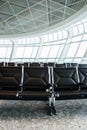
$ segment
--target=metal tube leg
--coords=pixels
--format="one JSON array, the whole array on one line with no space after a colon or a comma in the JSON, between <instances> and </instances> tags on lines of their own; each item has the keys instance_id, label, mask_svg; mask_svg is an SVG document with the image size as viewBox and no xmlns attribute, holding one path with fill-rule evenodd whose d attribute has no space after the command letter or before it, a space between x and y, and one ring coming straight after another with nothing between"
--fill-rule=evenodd
<instances>
[{"instance_id":1,"label":"metal tube leg","mask_svg":"<svg viewBox=\"0 0 87 130\"><path fill-rule=\"evenodd\" d=\"M53 97L52 108L53 114L56 115L55 103L55 97Z\"/></svg>"},{"instance_id":2,"label":"metal tube leg","mask_svg":"<svg viewBox=\"0 0 87 130\"><path fill-rule=\"evenodd\" d=\"M52 117L52 115L56 115L55 102L55 97L51 96L50 98L49 96L49 113Z\"/></svg>"},{"instance_id":3,"label":"metal tube leg","mask_svg":"<svg viewBox=\"0 0 87 130\"><path fill-rule=\"evenodd\" d=\"M52 108L52 99L53 98L49 97L49 112L48 112L51 117L53 115Z\"/></svg>"}]
</instances>

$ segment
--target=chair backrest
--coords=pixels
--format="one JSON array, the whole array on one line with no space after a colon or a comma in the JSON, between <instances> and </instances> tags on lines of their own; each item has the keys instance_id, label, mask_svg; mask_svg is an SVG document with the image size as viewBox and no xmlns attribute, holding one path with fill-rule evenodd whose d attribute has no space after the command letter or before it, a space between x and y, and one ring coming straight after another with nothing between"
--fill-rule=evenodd
<instances>
[{"instance_id":1,"label":"chair backrest","mask_svg":"<svg viewBox=\"0 0 87 130\"><path fill-rule=\"evenodd\" d=\"M57 84L57 88L62 89L63 87L64 91L66 89L77 89L78 87L78 76L76 70L76 68L54 68L54 83Z\"/></svg>"},{"instance_id":2,"label":"chair backrest","mask_svg":"<svg viewBox=\"0 0 87 130\"><path fill-rule=\"evenodd\" d=\"M24 62L24 66L26 67L30 67L30 63L28 62Z\"/></svg>"},{"instance_id":3,"label":"chair backrest","mask_svg":"<svg viewBox=\"0 0 87 130\"><path fill-rule=\"evenodd\" d=\"M48 62L47 65L50 66L55 67L55 63L53 62Z\"/></svg>"},{"instance_id":4,"label":"chair backrest","mask_svg":"<svg viewBox=\"0 0 87 130\"><path fill-rule=\"evenodd\" d=\"M87 68L87 64L79 64L79 68Z\"/></svg>"},{"instance_id":5,"label":"chair backrest","mask_svg":"<svg viewBox=\"0 0 87 130\"><path fill-rule=\"evenodd\" d=\"M29 89L34 90L42 90L48 88L49 78L48 72L48 68L47 67L43 68L45 67L25 67L24 72L24 80L23 85L24 89L27 89L31 90Z\"/></svg>"},{"instance_id":6,"label":"chair backrest","mask_svg":"<svg viewBox=\"0 0 87 130\"><path fill-rule=\"evenodd\" d=\"M34 68L39 67L40 67L40 63L36 62L32 62L34 63L30 63L30 67Z\"/></svg>"},{"instance_id":7,"label":"chair backrest","mask_svg":"<svg viewBox=\"0 0 87 130\"><path fill-rule=\"evenodd\" d=\"M3 89L7 88L12 89L20 88L21 77L22 73L21 72L21 68L19 67L0 67L0 88Z\"/></svg>"},{"instance_id":8,"label":"chair backrest","mask_svg":"<svg viewBox=\"0 0 87 130\"><path fill-rule=\"evenodd\" d=\"M55 63L55 67L60 68L66 68L65 62L64 64L59 64Z\"/></svg>"},{"instance_id":9,"label":"chair backrest","mask_svg":"<svg viewBox=\"0 0 87 130\"><path fill-rule=\"evenodd\" d=\"M14 62L8 62L6 66L11 66L9 67L13 66L14 68L15 64Z\"/></svg>"},{"instance_id":10,"label":"chair backrest","mask_svg":"<svg viewBox=\"0 0 87 130\"><path fill-rule=\"evenodd\" d=\"M73 68L76 67L74 68L78 67L78 64L77 63L64 63L66 64L66 68Z\"/></svg>"},{"instance_id":11,"label":"chair backrest","mask_svg":"<svg viewBox=\"0 0 87 130\"><path fill-rule=\"evenodd\" d=\"M1 68L3 66L3 62L1 62L0 65Z\"/></svg>"},{"instance_id":12,"label":"chair backrest","mask_svg":"<svg viewBox=\"0 0 87 130\"><path fill-rule=\"evenodd\" d=\"M85 84L87 88L87 68L79 68L81 67L78 68L79 72L80 83L84 84L84 86Z\"/></svg>"},{"instance_id":13,"label":"chair backrest","mask_svg":"<svg viewBox=\"0 0 87 130\"><path fill-rule=\"evenodd\" d=\"M24 65L24 63L17 63L18 68L19 67L23 67L21 66Z\"/></svg>"}]
</instances>

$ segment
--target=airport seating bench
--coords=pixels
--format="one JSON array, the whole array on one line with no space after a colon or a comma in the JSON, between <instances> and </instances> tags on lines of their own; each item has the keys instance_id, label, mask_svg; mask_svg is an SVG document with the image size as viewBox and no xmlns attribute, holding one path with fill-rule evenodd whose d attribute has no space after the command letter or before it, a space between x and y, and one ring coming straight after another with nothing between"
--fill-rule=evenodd
<instances>
[{"instance_id":1,"label":"airport seating bench","mask_svg":"<svg viewBox=\"0 0 87 130\"><path fill-rule=\"evenodd\" d=\"M87 98L87 65L69 64L44 64L44 65L37 63L37 65L36 66L35 63L32 65L27 65L21 64L16 66L12 65L14 64L6 66L0 65L0 99L7 100L41 100L48 101L49 114L51 115L56 114L55 103L56 100L76 99L80 99Z\"/></svg>"}]
</instances>

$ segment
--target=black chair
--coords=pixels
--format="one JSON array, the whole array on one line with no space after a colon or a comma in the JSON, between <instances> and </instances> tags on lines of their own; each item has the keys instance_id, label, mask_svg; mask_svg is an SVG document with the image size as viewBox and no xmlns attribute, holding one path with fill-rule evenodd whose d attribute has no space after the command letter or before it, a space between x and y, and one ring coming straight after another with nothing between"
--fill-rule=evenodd
<instances>
[{"instance_id":1,"label":"black chair","mask_svg":"<svg viewBox=\"0 0 87 130\"><path fill-rule=\"evenodd\" d=\"M31 64L30 62L30 67L34 68L38 67L39 68L40 67L40 63L36 62L32 62Z\"/></svg>"},{"instance_id":2,"label":"black chair","mask_svg":"<svg viewBox=\"0 0 87 130\"><path fill-rule=\"evenodd\" d=\"M56 98L57 100L62 99L72 99L73 98L74 99L75 94L77 94L79 90L79 83L78 76L76 68L54 68L54 87L56 95Z\"/></svg>"},{"instance_id":3,"label":"black chair","mask_svg":"<svg viewBox=\"0 0 87 130\"><path fill-rule=\"evenodd\" d=\"M87 64L79 64L79 68L87 68Z\"/></svg>"},{"instance_id":4,"label":"black chair","mask_svg":"<svg viewBox=\"0 0 87 130\"><path fill-rule=\"evenodd\" d=\"M4 99L14 99L12 98L16 99L16 94L20 89L21 80L21 76L22 72L20 67L0 67L0 98L2 99L6 98Z\"/></svg>"},{"instance_id":5,"label":"black chair","mask_svg":"<svg viewBox=\"0 0 87 130\"><path fill-rule=\"evenodd\" d=\"M8 62L6 65L6 66L11 67L11 66L15 66L15 63L13 62Z\"/></svg>"},{"instance_id":6,"label":"black chair","mask_svg":"<svg viewBox=\"0 0 87 130\"><path fill-rule=\"evenodd\" d=\"M65 63L61 64L59 64L55 63L55 67L58 68L66 68L66 64Z\"/></svg>"},{"instance_id":7,"label":"black chair","mask_svg":"<svg viewBox=\"0 0 87 130\"><path fill-rule=\"evenodd\" d=\"M66 64L66 68L74 68L78 67L78 64L76 63L64 63Z\"/></svg>"},{"instance_id":8,"label":"black chair","mask_svg":"<svg viewBox=\"0 0 87 130\"><path fill-rule=\"evenodd\" d=\"M81 66L77 69L79 69L79 73L80 83L79 83L81 91L82 90L87 90L87 70L86 65L83 69L83 66ZM80 67L81 67L81 68L80 69Z\"/></svg>"},{"instance_id":9,"label":"black chair","mask_svg":"<svg viewBox=\"0 0 87 130\"><path fill-rule=\"evenodd\" d=\"M1 62L0 65L1 68L3 66L3 62Z\"/></svg>"},{"instance_id":10,"label":"black chair","mask_svg":"<svg viewBox=\"0 0 87 130\"><path fill-rule=\"evenodd\" d=\"M23 97L26 96L31 98L32 96L32 99L36 100L37 97L39 100L42 99L48 99L48 92L47 94L46 89L50 88L49 87L49 81L48 68L38 67L25 67L24 70L24 75L23 90Z\"/></svg>"}]
</instances>

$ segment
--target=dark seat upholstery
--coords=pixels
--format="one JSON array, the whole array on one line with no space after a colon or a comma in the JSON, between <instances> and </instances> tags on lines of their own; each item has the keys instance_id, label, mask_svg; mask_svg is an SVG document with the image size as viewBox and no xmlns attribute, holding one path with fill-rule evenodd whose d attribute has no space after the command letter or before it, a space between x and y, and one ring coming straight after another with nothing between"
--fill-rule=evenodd
<instances>
[{"instance_id":1,"label":"dark seat upholstery","mask_svg":"<svg viewBox=\"0 0 87 130\"><path fill-rule=\"evenodd\" d=\"M9 67L14 66L15 66L15 63L13 62L8 62L6 66L11 66Z\"/></svg>"},{"instance_id":2,"label":"dark seat upholstery","mask_svg":"<svg viewBox=\"0 0 87 130\"><path fill-rule=\"evenodd\" d=\"M24 62L24 66L27 67L31 66L30 65L30 63L26 62Z\"/></svg>"},{"instance_id":3,"label":"dark seat upholstery","mask_svg":"<svg viewBox=\"0 0 87 130\"><path fill-rule=\"evenodd\" d=\"M0 89L3 90L19 90L20 89L21 75L21 68L19 67L0 67Z\"/></svg>"},{"instance_id":4,"label":"dark seat upholstery","mask_svg":"<svg viewBox=\"0 0 87 130\"><path fill-rule=\"evenodd\" d=\"M57 86L56 90L57 88L57 91L64 90L62 91L69 90L77 90L78 88L78 80L76 70L76 68L54 68L54 82Z\"/></svg>"},{"instance_id":5,"label":"dark seat upholstery","mask_svg":"<svg viewBox=\"0 0 87 130\"><path fill-rule=\"evenodd\" d=\"M48 72L48 68L38 67L33 67L35 68L31 67L25 67L24 72L24 80L23 84L24 90L46 90L46 88L47 88L49 83L48 78L49 80Z\"/></svg>"},{"instance_id":6,"label":"dark seat upholstery","mask_svg":"<svg viewBox=\"0 0 87 130\"><path fill-rule=\"evenodd\" d=\"M47 64L48 66L52 66L55 67L55 63L53 62L48 62Z\"/></svg>"},{"instance_id":7,"label":"dark seat upholstery","mask_svg":"<svg viewBox=\"0 0 87 130\"><path fill-rule=\"evenodd\" d=\"M60 68L66 68L66 64L65 63L63 64L57 64L56 62L55 67Z\"/></svg>"},{"instance_id":8,"label":"dark seat upholstery","mask_svg":"<svg viewBox=\"0 0 87 130\"><path fill-rule=\"evenodd\" d=\"M80 83L80 88L83 89L87 89L87 68L85 67L83 68L82 66L81 68L77 68L79 69L79 73Z\"/></svg>"},{"instance_id":9,"label":"dark seat upholstery","mask_svg":"<svg viewBox=\"0 0 87 130\"><path fill-rule=\"evenodd\" d=\"M44 99L48 97L49 94L46 92L46 89L50 88L49 87L48 83L49 85L49 79L48 70L47 66L46 68L40 67L25 67L24 71L24 75L23 90L23 95L22 93L23 97L23 98L28 97L30 100L30 98L34 99L32 98L36 99L39 98L39 100L43 98L44 98Z\"/></svg>"},{"instance_id":10,"label":"dark seat upholstery","mask_svg":"<svg viewBox=\"0 0 87 130\"><path fill-rule=\"evenodd\" d=\"M78 64L76 63L66 63L66 68L73 68L76 67L74 68L78 67Z\"/></svg>"},{"instance_id":11,"label":"dark seat upholstery","mask_svg":"<svg viewBox=\"0 0 87 130\"><path fill-rule=\"evenodd\" d=\"M3 62L1 62L0 65L1 68L3 66Z\"/></svg>"},{"instance_id":12,"label":"dark seat upholstery","mask_svg":"<svg viewBox=\"0 0 87 130\"><path fill-rule=\"evenodd\" d=\"M23 67L21 66L24 65L24 63L17 63L18 68L19 67Z\"/></svg>"},{"instance_id":13,"label":"dark seat upholstery","mask_svg":"<svg viewBox=\"0 0 87 130\"><path fill-rule=\"evenodd\" d=\"M22 71L21 73L21 68L19 67L0 67L0 99L17 99L16 96L17 93L20 89L21 77Z\"/></svg>"},{"instance_id":14,"label":"dark seat upholstery","mask_svg":"<svg viewBox=\"0 0 87 130\"><path fill-rule=\"evenodd\" d=\"M30 63L30 67L34 68L35 67L40 67L40 63L34 62L32 63Z\"/></svg>"},{"instance_id":15,"label":"dark seat upholstery","mask_svg":"<svg viewBox=\"0 0 87 130\"><path fill-rule=\"evenodd\" d=\"M87 64L79 64L79 68L87 68Z\"/></svg>"}]
</instances>

